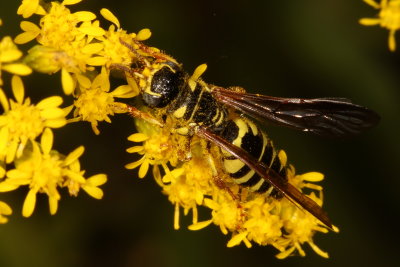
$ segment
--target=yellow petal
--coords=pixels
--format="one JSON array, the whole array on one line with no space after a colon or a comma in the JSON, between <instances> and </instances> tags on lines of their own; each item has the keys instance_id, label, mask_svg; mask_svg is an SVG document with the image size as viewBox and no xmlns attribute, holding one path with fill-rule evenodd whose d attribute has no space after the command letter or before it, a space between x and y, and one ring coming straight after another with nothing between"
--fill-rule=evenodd
<instances>
[{"instance_id":1,"label":"yellow petal","mask_svg":"<svg viewBox=\"0 0 400 267\"><path fill-rule=\"evenodd\" d=\"M92 197L96 199L101 199L103 196L103 191L99 188L97 187L85 186L86 185L82 186L83 190L85 190L85 192L86 192Z\"/></svg>"},{"instance_id":2,"label":"yellow petal","mask_svg":"<svg viewBox=\"0 0 400 267\"><path fill-rule=\"evenodd\" d=\"M140 178L144 178L146 175L148 171L149 167L149 162L148 160L144 160L139 169L138 176Z\"/></svg>"},{"instance_id":3,"label":"yellow petal","mask_svg":"<svg viewBox=\"0 0 400 267\"><path fill-rule=\"evenodd\" d=\"M21 15L25 18L27 18L34 14L36 11L39 5L39 0L24 0L17 10L17 14L20 15Z\"/></svg>"},{"instance_id":4,"label":"yellow petal","mask_svg":"<svg viewBox=\"0 0 400 267\"><path fill-rule=\"evenodd\" d=\"M388 45L389 45L389 49L392 53L393 52L396 50L395 33L395 30L391 30L389 34Z\"/></svg>"},{"instance_id":5,"label":"yellow petal","mask_svg":"<svg viewBox=\"0 0 400 267\"><path fill-rule=\"evenodd\" d=\"M207 198L205 198L204 201L204 205L209 208L214 210L218 210L220 207L220 205L218 203L211 199Z\"/></svg>"},{"instance_id":6,"label":"yellow petal","mask_svg":"<svg viewBox=\"0 0 400 267\"><path fill-rule=\"evenodd\" d=\"M281 252L274 256L279 259L284 259L288 257L295 249L294 245L293 247L292 247L287 250Z\"/></svg>"},{"instance_id":7,"label":"yellow petal","mask_svg":"<svg viewBox=\"0 0 400 267\"><path fill-rule=\"evenodd\" d=\"M22 56L22 52L16 49L12 49L14 50L8 50L1 53L0 54L0 62L4 62L3 63L14 61L18 59Z\"/></svg>"},{"instance_id":8,"label":"yellow petal","mask_svg":"<svg viewBox=\"0 0 400 267\"><path fill-rule=\"evenodd\" d=\"M16 184L21 185L21 183L19 181L15 182L15 180L25 180L30 178L31 176L32 175L28 172L25 172L18 169L12 169L8 171L7 172L7 177L10 179L6 180L11 184Z\"/></svg>"},{"instance_id":9,"label":"yellow petal","mask_svg":"<svg viewBox=\"0 0 400 267\"><path fill-rule=\"evenodd\" d=\"M9 64L2 66L2 69L8 72L19 75L23 76L31 74L32 72L31 68L24 64L20 63L16 63L12 64Z\"/></svg>"},{"instance_id":10,"label":"yellow petal","mask_svg":"<svg viewBox=\"0 0 400 267\"><path fill-rule=\"evenodd\" d=\"M73 13L73 14L77 21L90 21L95 19L96 17L97 16L93 13L88 11L80 11Z\"/></svg>"},{"instance_id":11,"label":"yellow petal","mask_svg":"<svg viewBox=\"0 0 400 267\"><path fill-rule=\"evenodd\" d=\"M140 41L142 41L150 38L151 36L151 31L149 29L145 28L145 29L140 30L136 36L136 39Z\"/></svg>"},{"instance_id":12,"label":"yellow petal","mask_svg":"<svg viewBox=\"0 0 400 267\"><path fill-rule=\"evenodd\" d=\"M227 246L228 247L232 247L240 244L246 237L248 233L247 232L243 232L235 235L228 241Z\"/></svg>"},{"instance_id":13,"label":"yellow petal","mask_svg":"<svg viewBox=\"0 0 400 267\"><path fill-rule=\"evenodd\" d=\"M53 108L60 106L63 102L63 99L59 96L50 96L52 97L48 97L40 101L40 102L35 106L40 109Z\"/></svg>"},{"instance_id":14,"label":"yellow petal","mask_svg":"<svg viewBox=\"0 0 400 267\"><path fill-rule=\"evenodd\" d=\"M86 182L85 178L79 173L78 173L74 171L68 170L64 170L64 175L68 176L68 177L74 181L79 183L81 184L85 184Z\"/></svg>"},{"instance_id":15,"label":"yellow petal","mask_svg":"<svg viewBox=\"0 0 400 267\"><path fill-rule=\"evenodd\" d=\"M83 47L81 51L86 54L95 54L101 51L104 47L105 46L101 43L92 43Z\"/></svg>"},{"instance_id":16,"label":"yellow petal","mask_svg":"<svg viewBox=\"0 0 400 267\"><path fill-rule=\"evenodd\" d=\"M61 3L64 5L73 5L78 3L82 1L83 0L65 0Z\"/></svg>"},{"instance_id":17,"label":"yellow petal","mask_svg":"<svg viewBox=\"0 0 400 267\"><path fill-rule=\"evenodd\" d=\"M371 26L379 24L381 21L380 19L376 18L363 18L359 20L359 23L366 26Z\"/></svg>"},{"instance_id":18,"label":"yellow petal","mask_svg":"<svg viewBox=\"0 0 400 267\"><path fill-rule=\"evenodd\" d=\"M86 25L78 28L79 31L90 36L96 36L96 37L104 35L106 33L105 30L100 27Z\"/></svg>"},{"instance_id":19,"label":"yellow petal","mask_svg":"<svg viewBox=\"0 0 400 267\"><path fill-rule=\"evenodd\" d=\"M91 82L89 78L83 75L79 74L77 74L76 77L79 84L80 85L84 88L90 88L91 84Z\"/></svg>"},{"instance_id":20,"label":"yellow petal","mask_svg":"<svg viewBox=\"0 0 400 267\"><path fill-rule=\"evenodd\" d=\"M174 219L174 229L177 230L180 228L179 221L180 214L179 205L178 203L175 204Z\"/></svg>"},{"instance_id":21,"label":"yellow petal","mask_svg":"<svg viewBox=\"0 0 400 267\"><path fill-rule=\"evenodd\" d=\"M280 150L278 154L278 157L281 163L281 166L286 166L287 162L287 156L284 150Z\"/></svg>"},{"instance_id":22,"label":"yellow petal","mask_svg":"<svg viewBox=\"0 0 400 267\"><path fill-rule=\"evenodd\" d=\"M62 85L64 92L66 95L70 95L73 91L75 87L75 83L70 73L64 68L62 68L61 76L62 81Z\"/></svg>"},{"instance_id":23,"label":"yellow petal","mask_svg":"<svg viewBox=\"0 0 400 267\"><path fill-rule=\"evenodd\" d=\"M329 258L329 254L328 253L323 251L317 246L312 242L308 242L308 243L315 252L322 257L327 258Z\"/></svg>"},{"instance_id":24,"label":"yellow petal","mask_svg":"<svg viewBox=\"0 0 400 267\"><path fill-rule=\"evenodd\" d=\"M131 86L127 85L120 85L122 86L118 86L112 93L113 96L120 98L131 98L136 96L137 95L134 91Z\"/></svg>"},{"instance_id":25,"label":"yellow petal","mask_svg":"<svg viewBox=\"0 0 400 267\"><path fill-rule=\"evenodd\" d=\"M105 57L99 56L95 56L97 57L92 57L87 60L86 61L87 64L93 66L102 66L106 64L107 60Z\"/></svg>"},{"instance_id":26,"label":"yellow petal","mask_svg":"<svg viewBox=\"0 0 400 267\"><path fill-rule=\"evenodd\" d=\"M40 32L40 28L35 24L29 21L23 21L20 23L20 27L23 31L28 32Z\"/></svg>"},{"instance_id":27,"label":"yellow petal","mask_svg":"<svg viewBox=\"0 0 400 267\"><path fill-rule=\"evenodd\" d=\"M66 125L67 121L65 118L59 118L57 119L49 119L44 122L45 126L51 128L60 128Z\"/></svg>"},{"instance_id":28,"label":"yellow petal","mask_svg":"<svg viewBox=\"0 0 400 267\"><path fill-rule=\"evenodd\" d=\"M20 186L18 185L13 184L6 182L0 182L0 192L7 192L12 191L18 188Z\"/></svg>"},{"instance_id":29,"label":"yellow petal","mask_svg":"<svg viewBox=\"0 0 400 267\"><path fill-rule=\"evenodd\" d=\"M49 154L52 148L53 142L54 137L52 131L48 128L46 128L43 133L41 137L41 145L43 153L44 154Z\"/></svg>"},{"instance_id":30,"label":"yellow petal","mask_svg":"<svg viewBox=\"0 0 400 267\"><path fill-rule=\"evenodd\" d=\"M10 163L14 160L19 143L15 141L14 141L10 143L7 150L6 159L6 163Z\"/></svg>"},{"instance_id":31,"label":"yellow petal","mask_svg":"<svg viewBox=\"0 0 400 267\"><path fill-rule=\"evenodd\" d=\"M206 227L212 223L212 219L209 220L200 222L199 222L188 226L188 229L194 231L202 229Z\"/></svg>"},{"instance_id":32,"label":"yellow petal","mask_svg":"<svg viewBox=\"0 0 400 267\"><path fill-rule=\"evenodd\" d=\"M202 74L206 71L207 67L207 65L206 64L202 64L198 66L195 70L193 74L190 78L190 80L197 81Z\"/></svg>"},{"instance_id":33,"label":"yellow petal","mask_svg":"<svg viewBox=\"0 0 400 267\"><path fill-rule=\"evenodd\" d=\"M10 111L9 110L9 102L3 90L0 87L0 102L4 110L4 112Z\"/></svg>"},{"instance_id":34,"label":"yellow petal","mask_svg":"<svg viewBox=\"0 0 400 267\"><path fill-rule=\"evenodd\" d=\"M126 170L127 169L134 169L140 165L141 165L144 160L145 160L145 156L144 156L139 160L125 165Z\"/></svg>"},{"instance_id":35,"label":"yellow petal","mask_svg":"<svg viewBox=\"0 0 400 267\"><path fill-rule=\"evenodd\" d=\"M142 133L136 133L131 135L127 138L129 141L136 142L142 142L150 138L146 135Z\"/></svg>"},{"instance_id":36,"label":"yellow petal","mask_svg":"<svg viewBox=\"0 0 400 267\"><path fill-rule=\"evenodd\" d=\"M34 39L38 36L40 32L24 32L18 35L14 38L14 42L17 44L24 44L29 42Z\"/></svg>"},{"instance_id":37,"label":"yellow petal","mask_svg":"<svg viewBox=\"0 0 400 267\"><path fill-rule=\"evenodd\" d=\"M87 179L87 182L94 186L99 186L104 184L105 182L106 184L107 179L107 175L103 174L96 174L98 175L91 176L91 177Z\"/></svg>"},{"instance_id":38,"label":"yellow petal","mask_svg":"<svg viewBox=\"0 0 400 267\"><path fill-rule=\"evenodd\" d=\"M65 113L63 109L59 108L49 108L42 110L40 113L41 117L45 119L56 119L63 118L65 115Z\"/></svg>"},{"instance_id":39,"label":"yellow petal","mask_svg":"<svg viewBox=\"0 0 400 267\"><path fill-rule=\"evenodd\" d=\"M16 100L21 105L24 99L24 86L22 80L19 76L14 75L11 80L12 88L13 93Z\"/></svg>"},{"instance_id":40,"label":"yellow petal","mask_svg":"<svg viewBox=\"0 0 400 267\"><path fill-rule=\"evenodd\" d=\"M75 150L68 154L68 155L64 161L64 165L66 166L71 164L71 163L79 158L84 152L84 146L79 146L79 147L75 149Z\"/></svg>"},{"instance_id":41,"label":"yellow petal","mask_svg":"<svg viewBox=\"0 0 400 267\"><path fill-rule=\"evenodd\" d=\"M309 172L307 173L301 175L301 176L303 180L313 182L318 182L323 180L324 179L324 175L322 173L316 172Z\"/></svg>"},{"instance_id":42,"label":"yellow petal","mask_svg":"<svg viewBox=\"0 0 400 267\"><path fill-rule=\"evenodd\" d=\"M116 28L120 28L120 24L119 21L115 15L109 10L105 8L102 8L100 11L101 15L107 20L113 23L118 27Z\"/></svg>"},{"instance_id":43,"label":"yellow petal","mask_svg":"<svg viewBox=\"0 0 400 267\"><path fill-rule=\"evenodd\" d=\"M49 196L49 210L51 215L53 215L57 212L58 206L58 202L59 198L51 196Z\"/></svg>"},{"instance_id":44,"label":"yellow petal","mask_svg":"<svg viewBox=\"0 0 400 267\"><path fill-rule=\"evenodd\" d=\"M140 93L140 89L136 82L136 80L132 77L127 76L126 81L127 79L128 85L133 89L133 93L134 91L135 95L138 95Z\"/></svg>"},{"instance_id":45,"label":"yellow petal","mask_svg":"<svg viewBox=\"0 0 400 267\"><path fill-rule=\"evenodd\" d=\"M133 146L135 147L131 147L125 150L129 153L135 153L140 152L144 150L144 147L142 146ZM1 143L1 138L0 141Z\"/></svg>"},{"instance_id":46,"label":"yellow petal","mask_svg":"<svg viewBox=\"0 0 400 267\"><path fill-rule=\"evenodd\" d=\"M25 217L30 217L32 214L34 210L36 202L36 195L37 191L32 189L28 192L23 205L22 215Z\"/></svg>"},{"instance_id":47,"label":"yellow petal","mask_svg":"<svg viewBox=\"0 0 400 267\"><path fill-rule=\"evenodd\" d=\"M2 201L0 201L0 214L9 215L11 215L12 214L12 210L9 205Z\"/></svg>"}]
</instances>

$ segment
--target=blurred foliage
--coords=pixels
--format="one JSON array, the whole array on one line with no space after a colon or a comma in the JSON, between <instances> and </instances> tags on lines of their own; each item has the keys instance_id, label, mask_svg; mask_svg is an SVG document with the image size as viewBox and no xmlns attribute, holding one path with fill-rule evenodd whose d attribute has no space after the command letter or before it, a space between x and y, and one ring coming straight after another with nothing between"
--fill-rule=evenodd
<instances>
[{"instance_id":1,"label":"blurred foliage","mask_svg":"<svg viewBox=\"0 0 400 267\"><path fill-rule=\"evenodd\" d=\"M240 85L252 92L289 97L315 97L332 96L345 97L376 110L382 117L380 125L359 137L349 140L329 140L270 126L267 131L277 147L284 148L299 172L318 170L325 174L325 209L342 232L316 237L318 245L330 254L330 260L322 259L306 248L307 258L294 257L283 261L276 260L274 248L256 247L248 250L243 246L228 249L225 244L229 238L221 235L215 226L198 232L185 230L173 231L173 208L152 179L138 180L136 171L126 171L123 166L133 159L124 151L128 145L127 136L134 131L132 119L117 115L111 125L100 124L101 136L95 136L87 123L73 124L56 131L56 147L67 152L83 143L87 150L81 161L88 174L107 173L110 181L103 187L105 194L104 200L98 201L82 195L76 199L63 196L58 213L54 216L49 216L46 198L39 198L36 214L25 220L16 207L21 207L25 191L20 195L4 194L5 200L15 208L8 224L0 226L0 266L231 266L349 266L353 265L366 266L395 266L397 259L398 216L400 179L396 172L400 149L399 106L396 101L400 101L400 51L390 52L387 47L387 31L378 27L367 27L357 24L361 17L372 17L378 12L361 1L332 0L276 1L210 1L158 0L154 1L86 0L77 8L98 13L102 7L108 8L117 15L123 28L135 32L148 26L154 34L148 43L163 49L184 64L189 73L200 63L209 63L204 78L209 82L223 86ZM54 94L54 87L59 88L59 76L33 75L26 80L28 93L33 99ZM15 13L20 1L2 1L0 13L4 25L0 27L0 34L15 36L19 33L20 18ZM185 224L190 224L190 215Z\"/></svg>"}]
</instances>

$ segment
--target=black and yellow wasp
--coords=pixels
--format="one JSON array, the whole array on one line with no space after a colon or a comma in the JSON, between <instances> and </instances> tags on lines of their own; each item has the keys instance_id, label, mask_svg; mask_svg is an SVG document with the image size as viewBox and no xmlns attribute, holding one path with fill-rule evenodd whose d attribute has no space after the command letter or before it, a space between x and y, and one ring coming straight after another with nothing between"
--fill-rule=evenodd
<instances>
[{"instance_id":1,"label":"black and yellow wasp","mask_svg":"<svg viewBox=\"0 0 400 267\"><path fill-rule=\"evenodd\" d=\"M242 114L261 120L265 120L302 131L330 137L345 137L355 135L377 124L380 117L374 112L362 106L354 104L349 100L344 98L320 98L314 99L282 98L247 93L240 87L224 88L206 83L198 77L205 71L206 65L200 65L192 76L185 72L180 64L173 58L136 41L131 45L121 40L136 56L132 68L116 66L135 78L140 87L142 100L150 109L157 110L158 117L153 117L133 107L128 107L131 114L161 125L167 116L174 120L174 131L189 138L196 135L218 146L221 150L223 169L236 183L255 192L268 194L276 198L285 197L298 206L304 208L328 227L332 229L332 223L320 206L288 182L287 173L288 165L282 162L271 141L259 127Z\"/></svg>"}]
</instances>

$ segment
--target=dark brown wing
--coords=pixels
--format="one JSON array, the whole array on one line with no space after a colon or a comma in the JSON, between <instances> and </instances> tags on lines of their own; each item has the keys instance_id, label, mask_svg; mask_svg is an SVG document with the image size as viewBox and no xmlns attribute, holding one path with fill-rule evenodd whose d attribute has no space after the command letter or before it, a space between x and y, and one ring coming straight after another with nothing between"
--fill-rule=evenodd
<instances>
[{"instance_id":1,"label":"dark brown wing","mask_svg":"<svg viewBox=\"0 0 400 267\"><path fill-rule=\"evenodd\" d=\"M213 96L220 102L259 120L267 120L274 123L307 132L329 137L346 137L358 134L376 125L380 119L379 115L373 111L361 106L351 103L351 101L345 98L320 98L312 99L290 98L283 98L237 92L219 87L215 87L212 92Z\"/></svg>"},{"instance_id":2,"label":"dark brown wing","mask_svg":"<svg viewBox=\"0 0 400 267\"><path fill-rule=\"evenodd\" d=\"M328 227L332 230L332 223L323 209L311 199L303 194L296 188L292 185L284 180L278 173L266 166L262 162L258 162L254 157L244 150L234 145L203 127L199 127L197 135L217 145L230 153L235 157L240 160L256 172L278 190L286 197L296 205L303 208L310 213Z\"/></svg>"}]
</instances>

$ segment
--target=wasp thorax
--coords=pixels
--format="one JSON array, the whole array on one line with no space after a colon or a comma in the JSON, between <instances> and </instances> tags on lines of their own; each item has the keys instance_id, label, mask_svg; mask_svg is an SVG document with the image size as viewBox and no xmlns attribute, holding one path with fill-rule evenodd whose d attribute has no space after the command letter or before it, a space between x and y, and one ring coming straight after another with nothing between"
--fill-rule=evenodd
<instances>
[{"instance_id":1,"label":"wasp thorax","mask_svg":"<svg viewBox=\"0 0 400 267\"><path fill-rule=\"evenodd\" d=\"M168 62L158 70L154 73L149 86L144 92L142 96L145 104L151 107L156 108L161 108L167 106L177 96L180 89L184 83L184 75L180 67L175 64L176 63Z\"/></svg>"}]
</instances>

